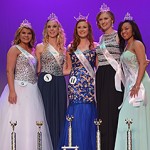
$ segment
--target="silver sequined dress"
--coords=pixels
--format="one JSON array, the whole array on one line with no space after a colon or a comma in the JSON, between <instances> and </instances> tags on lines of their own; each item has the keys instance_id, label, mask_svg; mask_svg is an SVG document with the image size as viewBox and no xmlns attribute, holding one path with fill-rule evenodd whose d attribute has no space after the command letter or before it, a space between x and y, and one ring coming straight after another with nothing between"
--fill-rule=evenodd
<instances>
[{"instance_id":1,"label":"silver sequined dress","mask_svg":"<svg viewBox=\"0 0 150 150\"><path fill-rule=\"evenodd\" d=\"M31 66L28 59L27 59L23 53L20 53L17 58L16 62L15 71L15 78L14 83L15 89L17 96L17 103L15 104L10 104L8 101L9 89L7 84L0 98L0 150L10 150L11 148L11 136L12 128L9 123L10 121L15 122L17 121L17 126L15 127L16 137L16 149L21 150L35 150L37 147L37 136L38 128L36 124L36 121L43 121L43 125L41 129L43 136L42 134L43 143L42 148L43 146L43 150L53 150L50 136L45 115L45 113L41 96L40 92L37 85L37 78L35 70ZM36 64L36 60L34 57L33 61L33 65L35 68Z\"/></svg>"}]
</instances>

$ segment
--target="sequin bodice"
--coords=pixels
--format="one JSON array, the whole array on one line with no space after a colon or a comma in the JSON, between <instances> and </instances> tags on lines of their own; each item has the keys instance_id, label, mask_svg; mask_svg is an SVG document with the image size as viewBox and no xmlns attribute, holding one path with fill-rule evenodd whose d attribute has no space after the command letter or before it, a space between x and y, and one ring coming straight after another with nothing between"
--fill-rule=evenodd
<instances>
[{"instance_id":1,"label":"sequin bodice","mask_svg":"<svg viewBox=\"0 0 150 150\"><path fill-rule=\"evenodd\" d=\"M120 53L119 46L116 40L117 34L117 32L113 32L112 34L104 34L102 37L105 43L106 47L108 51L113 57L113 58L119 62L120 58ZM109 64L104 55L103 54L102 49L100 49L99 46L96 50L96 52L98 56L98 66L109 65Z\"/></svg>"},{"instance_id":2,"label":"sequin bodice","mask_svg":"<svg viewBox=\"0 0 150 150\"><path fill-rule=\"evenodd\" d=\"M59 60L60 64L58 64L54 56L46 49L47 50L44 50L41 56L41 72L44 72L49 73L56 76L62 76L63 74L63 69L64 59L64 57L65 59L64 54L60 53L59 56Z\"/></svg>"},{"instance_id":3,"label":"sequin bodice","mask_svg":"<svg viewBox=\"0 0 150 150\"><path fill-rule=\"evenodd\" d=\"M94 80L89 74L80 61L75 54L76 53L73 53L69 56L71 56L72 64L72 69L70 75L70 79L73 76L75 76L77 80L75 84L68 84L68 98L71 104L72 103L89 103L94 102ZM83 52L83 53L93 69L94 69L96 57L96 53L95 50L87 50Z\"/></svg>"},{"instance_id":4,"label":"sequin bodice","mask_svg":"<svg viewBox=\"0 0 150 150\"><path fill-rule=\"evenodd\" d=\"M27 59L23 53L21 53L17 58L15 70L15 80L24 81L26 81L33 84L37 82L37 78L35 70L34 71L32 67L29 63L29 60ZM36 59L35 57L34 61L31 62L35 64L33 66L35 67L37 62Z\"/></svg>"}]
</instances>

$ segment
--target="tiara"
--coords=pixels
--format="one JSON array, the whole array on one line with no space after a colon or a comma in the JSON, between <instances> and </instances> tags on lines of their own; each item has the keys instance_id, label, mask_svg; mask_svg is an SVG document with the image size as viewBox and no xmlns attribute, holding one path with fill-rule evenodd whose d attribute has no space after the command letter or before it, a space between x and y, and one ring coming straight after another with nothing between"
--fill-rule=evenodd
<instances>
[{"instance_id":1,"label":"tiara","mask_svg":"<svg viewBox=\"0 0 150 150\"><path fill-rule=\"evenodd\" d=\"M131 13L127 12L124 18L124 20L131 20L132 22L133 18L130 14Z\"/></svg>"},{"instance_id":2,"label":"tiara","mask_svg":"<svg viewBox=\"0 0 150 150\"><path fill-rule=\"evenodd\" d=\"M48 20L58 20L58 17L53 13L52 13L48 16Z\"/></svg>"},{"instance_id":3,"label":"tiara","mask_svg":"<svg viewBox=\"0 0 150 150\"><path fill-rule=\"evenodd\" d=\"M86 20L87 22L89 15L89 13L87 16L83 16L80 12L79 15L76 19L76 17L73 17L77 20L76 21L82 20Z\"/></svg>"},{"instance_id":4,"label":"tiara","mask_svg":"<svg viewBox=\"0 0 150 150\"><path fill-rule=\"evenodd\" d=\"M24 20L23 21L20 25L20 28L25 27L31 28L32 29L31 23L27 20L26 19Z\"/></svg>"},{"instance_id":5,"label":"tiara","mask_svg":"<svg viewBox=\"0 0 150 150\"><path fill-rule=\"evenodd\" d=\"M110 8L104 3L103 3L100 8L100 12L105 12L110 11Z\"/></svg>"}]
</instances>

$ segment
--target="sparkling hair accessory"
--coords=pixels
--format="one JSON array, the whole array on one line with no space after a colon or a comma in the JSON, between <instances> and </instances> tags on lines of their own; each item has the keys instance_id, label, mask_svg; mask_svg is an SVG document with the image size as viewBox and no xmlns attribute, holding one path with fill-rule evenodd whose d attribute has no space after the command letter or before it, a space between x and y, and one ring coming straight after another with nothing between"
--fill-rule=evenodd
<instances>
[{"instance_id":1,"label":"sparkling hair accessory","mask_svg":"<svg viewBox=\"0 0 150 150\"><path fill-rule=\"evenodd\" d=\"M132 22L133 18L130 14L131 13L127 12L124 18L124 20L131 20Z\"/></svg>"},{"instance_id":2,"label":"sparkling hair accessory","mask_svg":"<svg viewBox=\"0 0 150 150\"><path fill-rule=\"evenodd\" d=\"M82 20L86 20L87 22L89 15L89 13L87 16L83 16L80 12L79 15L76 19L76 17L73 17L77 20L76 21Z\"/></svg>"},{"instance_id":3,"label":"sparkling hair accessory","mask_svg":"<svg viewBox=\"0 0 150 150\"><path fill-rule=\"evenodd\" d=\"M105 12L110 11L110 8L104 3L103 3L100 8L100 12Z\"/></svg>"},{"instance_id":4,"label":"sparkling hair accessory","mask_svg":"<svg viewBox=\"0 0 150 150\"><path fill-rule=\"evenodd\" d=\"M24 21L21 23L19 28L26 27L33 29L32 28L31 24L28 20L24 19L26 20L22 20Z\"/></svg>"},{"instance_id":5,"label":"sparkling hair accessory","mask_svg":"<svg viewBox=\"0 0 150 150\"><path fill-rule=\"evenodd\" d=\"M48 20L58 20L58 17L53 13L52 13L48 16Z\"/></svg>"}]
</instances>

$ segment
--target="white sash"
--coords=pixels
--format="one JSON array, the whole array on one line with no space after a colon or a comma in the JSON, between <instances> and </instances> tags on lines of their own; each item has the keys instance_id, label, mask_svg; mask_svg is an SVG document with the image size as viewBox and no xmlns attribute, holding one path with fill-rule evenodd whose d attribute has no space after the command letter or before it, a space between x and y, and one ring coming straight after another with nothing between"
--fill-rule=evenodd
<instances>
[{"instance_id":1,"label":"white sash","mask_svg":"<svg viewBox=\"0 0 150 150\"><path fill-rule=\"evenodd\" d=\"M20 46L18 45L15 46L24 54L24 55L29 61L29 63L32 68L35 73L36 71L36 59L29 53Z\"/></svg>"},{"instance_id":2,"label":"white sash","mask_svg":"<svg viewBox=\"0 0 150 150\"><path fill-rule=\"evenodd\" d=\"M94 80L94 91L95 91L95 77L95 73L89 62L86 58L84 54L82 53L83 52L78 49L74 52L75 54L82 64L89 74ZM94 94L95 101L96 102L97 102L96 99L96 95ZM94 92L95 94L96 92Z\"/></svg>"},{"instance_id":3,"label":"white sash","mask_svg":"<svg viewBox=\"0 0 150 150\"><path fill-rule=\"evenodd\" d=\"M143 101L146 106L147 103L145 99L145 89L143 84L141 81L139 92L138 90L138 95L134 97L131 98L130 93L130 91L134 85L135 85L138 74L138 71L135 73L132 69L128 70L132 73L131 74L127 79L126 84L128 84L130 81L131 84L129 88L128 95L127 94L129 103L136 107L139 106L140 106L141 102ZM122 64L124 69L125 69L124 65ZM129 85L125 85L127 86Z\"/></svg>"},{"instance_id":4,"label":"white sash","mask_svg":"<svg viewBox=\"0 0 150 150\"><path fill-rule=\"evenodd\" d=\"M58 51L54 49L54 47L49 44L48 47L49 52L53 55L59 66L61 66L60 63L60 59L59 61L60 56L59 58L59 52Z\"/></svg>"},{"instance_id":5,"label":"white sash","mask_svg":"<svg viewBox=\"0 0 150 150\"><path fill-rule=\"evenodd\" d=\"M104 39L103 41L101 36L100 40L100 44L99 46L101 50L102 48L102 52L106 59L116 72L115 77L115 87L117 91L122 91L121 86L121 80L124 86L125 81L124 83L124 76L122 71L121 66L113 57L109 52L106 47L104 41Z\"/></svg>"},{"instance_id":6,"label":"white sash","mask_svg":"<svg viewBox=\"0 0 150 150\"><path fill-rule=\"evenodd\" d=\"M75 54L82 64L92 78L95 79L95 73L89 62L86 58L84 54L81 52L83 51L81 51L78 49L74 52Z\"/></svg>"}]
</instances>

